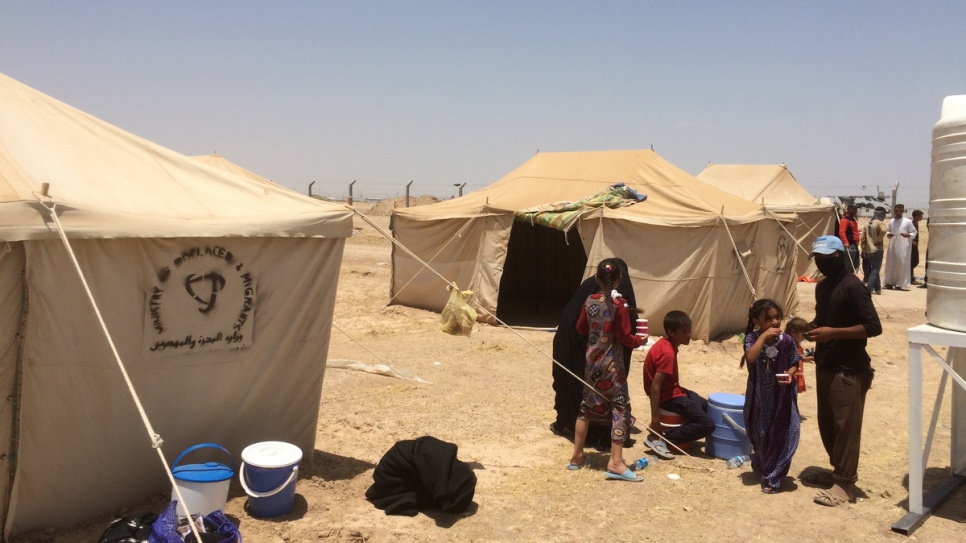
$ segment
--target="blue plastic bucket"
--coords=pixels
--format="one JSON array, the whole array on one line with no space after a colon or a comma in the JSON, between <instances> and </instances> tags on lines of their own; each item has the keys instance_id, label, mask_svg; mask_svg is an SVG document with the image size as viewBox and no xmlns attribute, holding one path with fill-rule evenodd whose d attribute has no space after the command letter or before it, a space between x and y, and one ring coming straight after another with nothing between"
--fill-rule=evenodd
<instances>
[{"instance_id":1,"label":"blue plastic bucket","mask_svg":"<svg viewBox=\"0 0 966 543\"><path fill-rule=\"evenodd\" d=\"M727 459L737 456L749 456L751 451L751 444L743 430L745 426L743 411L745 399L744 395L725 393L714 393L709 396L708 414L715 423L715 428L712 434L706 439L706 453L719 459Z\"/></svg>"},{"instance_id":2,"label":"blue plastic bucket","mask_svg":"<svg viewBox=\"0 0 966 543\"><path fill-rule=\"evenodd\" d=\"M242 462L239 475L241 484L248 496L249 512L254 516L267 518L279 516L287 513L294 507L294 498L298 472L298 464L302 458L302 451L294 445L285 442L269 441L250 445L242 451Z\"/></svg>"},{"instance_id":3,"label":"blue plastic bucket","mask_svg":"<svg viewBox=\"0 0 966 543\"><path fill-rule=\"evenodd\" d=\"M223 510L226 503L230 481L234 474L234 462L229 451L220 445L209 443L203 443L188 448L179 455L173 464L171 470L176 482L176 487L185 501L178 507L178 515L185 516L192 514L207 515L216 510ZM220 463L211 461L199 464L179 465L183 458L190 453L200 449L217 449L224 452L228 457L231 463L231 467ZM173 487L171 501L179 500Z\"/></svg>"}]
</instances>

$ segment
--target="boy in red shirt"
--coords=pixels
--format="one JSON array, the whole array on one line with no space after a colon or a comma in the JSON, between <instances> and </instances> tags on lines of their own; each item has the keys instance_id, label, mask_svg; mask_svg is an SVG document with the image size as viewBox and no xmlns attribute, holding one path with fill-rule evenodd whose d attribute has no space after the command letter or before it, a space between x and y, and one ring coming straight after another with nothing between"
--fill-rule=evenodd
<instances>
[{"instance_id":1,"label":"boy in red shirt","mask_svg":"<svg viewBox=\"0 0 966 543\"><path fill-rule=\"evenodd\" d=\"M649 349L644 362L643 378L645 391L650 401L651 417L650 428L656 431L661 431L660 410L664 409L681 415L686 421L679 427L670 429L664 432L663 439L675 444L688 443L708 436L715 430L715 424L707 414L708 401L692 391L681 387L679 383L677 354L679 345L686 345L690 343L692 331L692 324L689 316L681 311L670 311L664 318L664 326L666 337L660 339ZM644 443L660 456L668 455L667 447L660 437L650 434Z\"/></svg>"}]
</instances>

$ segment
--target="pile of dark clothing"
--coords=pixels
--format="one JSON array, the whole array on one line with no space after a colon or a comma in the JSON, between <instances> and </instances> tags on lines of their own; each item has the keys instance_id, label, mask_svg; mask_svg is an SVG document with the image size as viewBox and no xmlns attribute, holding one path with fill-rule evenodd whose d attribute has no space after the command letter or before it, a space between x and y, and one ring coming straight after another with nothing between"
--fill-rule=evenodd
<instances>
[{"instance_id":1,"label":"pile of dark clothing","mask_svg":"<svg viewBox=\"0 0 966 543\"><path fill-rule=\"evenodd\" d=\"M469 465L457 459L457 446L430 436L425 436L417 439L397 442L382 458L373 473L374 484L366 491L366 498L378 508L391 515L415 516L420 510L437 509L447 513L463 513L470 505L474 496L477 479Z\"/></svg>"}]
</instances>

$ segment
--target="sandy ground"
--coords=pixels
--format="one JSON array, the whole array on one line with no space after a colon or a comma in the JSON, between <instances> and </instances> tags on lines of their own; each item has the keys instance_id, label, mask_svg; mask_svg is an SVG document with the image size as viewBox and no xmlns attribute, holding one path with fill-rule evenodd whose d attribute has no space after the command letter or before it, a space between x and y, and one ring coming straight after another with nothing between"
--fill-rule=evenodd
<instances>
[{"instance_id":1,"label":"sandy ground","mask_svg":"<svg viewBox=\"0 0 966 543\"><path fill-rule=\"evenodd\" d=\"M651 462L641 484L605 481L606 455L588 450L594 469L572 472L565 469L573 444L547 431L554 416L550 372L551 333L477 325L471 337L456 337L440 332L436 313L388 305L390 242L356 217L355 235L348 241L341 273L329 358L387 364L430 380L431 385L345 369L327 370L320 407L316 447L302 463L294 511L277 519L259 520L246 514L244 492L234 480L225 512L238 522L246 542L599 541L751 541L907 541L889 528L907 512L908 383L906 329L925 322L926 289L890 292L874 297L885 331L868 346L877 372L867 403L857 502L832 509L811 503L816 489L798 478L804 468L828 465L815 423L815 397L812 389L798 396L803 420L801 442L782 493L764 496L749 468L728 470L723 462L692 449L693 456L658 462L640 443L624 452L628 461L647 455ZM394 442L428 434L459 445L459 458L472 464L478 477L474 508L458 517L431 511L414 517L387 516L364 499L375 465ZM682 384L700 393L743 392L746 372L737 368L741 349L735 337L715 344L694 343L680 351ZM928 542L962 541L966 519L966 491L960 491L918 529L912 539ZM949 395L947 391L926 475L927 489L949 474ZM28 535L17 541L96 541L109 518L67 530L49 530ZM630 390L638 418L648 420L640 376L644 357L638 353L632 361ZM941 375L938 365L925 363L926 425ZM799 283L800 315L811 319L814 309L814 284ZM168 496L161 495L130 510L163 509ZM373 215L372 219L385 228L389 217ZM814 383L814 368L806 367L807 381Z\"/></svg>"}]
</instances>

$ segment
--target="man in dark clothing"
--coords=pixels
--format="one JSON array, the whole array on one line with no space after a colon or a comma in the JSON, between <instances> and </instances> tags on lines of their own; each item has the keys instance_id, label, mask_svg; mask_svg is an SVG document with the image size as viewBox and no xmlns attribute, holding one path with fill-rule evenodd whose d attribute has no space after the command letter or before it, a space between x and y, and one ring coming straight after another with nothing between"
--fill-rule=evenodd
<instances>
[{"instance_id":1,"label":"man in dark clothing","mask_svg":"<svg viewBox=\"0 0 966 543\"><path fill-rule=\"evenodd\" d=\"M812 251L817 267L825 277L816 287L816 316L806 337L815 342L817 416L819 431L833 469L829 488L818 493L814 498L815 503L828 506L836 506L855 499L861 433L866 393L871 386L874 373L869 356L866 351L867 338L881 335L882 327L868 289L847 267L844 245L837 236L821 236L814 241Z\"/></svg>"},{"instance_id":2,"label":"man in dark clothing","mask_svg":"<svg viewBox=\"0 0 966 543\"><path fill-rule=\"evenodd\" d=\"M922 211L917 209L913 211L912 216L913 224L916 229L916 233L912 240L911 271L911 285L921 285L922 283L916 280L915 270L920 261L919 245L920 227L920 223L924 214Z\"/></svg>"}]
</instances>

